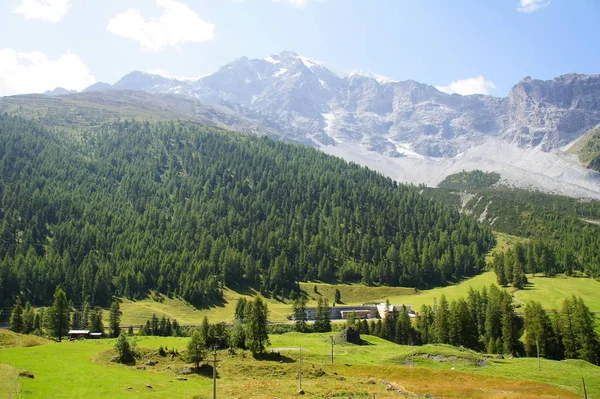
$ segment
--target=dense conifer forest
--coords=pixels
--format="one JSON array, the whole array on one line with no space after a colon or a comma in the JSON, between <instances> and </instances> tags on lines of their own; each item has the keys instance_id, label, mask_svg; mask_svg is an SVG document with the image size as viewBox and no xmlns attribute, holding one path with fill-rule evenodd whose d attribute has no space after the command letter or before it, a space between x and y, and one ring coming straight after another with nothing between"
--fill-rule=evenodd
<instances>
[{"instance_id":1,"label":"dense conifer forest","mask_svg":"<svg viewBox=\"0 0 600 399\"><path fill-rule=\"evenodd\" d=\"M482 271L485 255L493 245L491 230L448 206L420 195L420 188L398 184L380 174L308 148L188 123L118 121L78 131L49 130L27 119L0 115L0 300L11 306L16 296L37 306L50 304L56 287L61 286L74 303L109 304L113 295L140 299L151 289L181 297L197 305L220 299L222 286L249 285L286 297L299 288L297 281L318 280L425 287L436 286Z\"/></svg>"},{"instance_id":2,"label":"dense conifer forest","mask_svg":"<svg viewBox=\"0 0 600 399\"><path fill-rule=\"evenodd\" d=\"M534 191L504 187L475 189L476 183L491 178L493 174L471 171L450 176L439 185L447 188L425 189L425 195L477 217L497 231L530 239L531 243L520 249L518 258L520 267L527 273L535 273L542 272L548 276L560 273L572 274L576 270L595 277L600 276L600 201L595 200L571 198ZM463 204L458 193L463 192Z\"/></svg>"}]
</instances>

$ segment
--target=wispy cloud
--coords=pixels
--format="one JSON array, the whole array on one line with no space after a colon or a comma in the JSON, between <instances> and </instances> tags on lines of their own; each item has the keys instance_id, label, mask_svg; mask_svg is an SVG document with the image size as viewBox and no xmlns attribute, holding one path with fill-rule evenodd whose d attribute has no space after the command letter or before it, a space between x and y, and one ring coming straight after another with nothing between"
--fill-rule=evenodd
<instances>
[{"instance_id":1,"label":"wispy cloud","mask_svg":"<svg viewBox=\"0 0 600 399\"><path fill-rule=\"evenodd\" d=\"M491 81L485 80L483 76L477 76L479 77L470 78L462 80L452 81L449 85L445 86L435 86L437 90L450 94L454 94L454 93L462 95L483 94L488 95L490 89L495 89L496 85Z\"/></svg>"},{"instance_id":2,"label":"wispy cloud","mask_svg":"<svg viewBox=\"0 0 600 399\"><path fill-rule=\"evenodd\" d=\"M540 9L549 5L551 1L545 0L520 0L519 5L520 6L516 9L520 12L527 13L532 13Z\"/></svg>"},{"instance_id":3,"label":"wispy cloud","mask_svg":"<svg viewBox=\"0 0 600 399\"><path fill-rule=\"evenodd\" d=\"M282 2L287 3L293 6L301 8L304 8L308 3L313 2L321 2L325 0L271 0L276 3Z\"/></svg>"},{"instance_id":4,"label":"wispy cloud","mask_svg":"<svg viewBox=\"0 0 600 399\"><path fill-rule=\"evenodd\" d=\"M40 93L60 86L69 90L81 90L97 81L77 54L67 51L56 59L49 59L43 52L22 53L10 48L0 49L0 95L8 95L28 93Z\"/></svg>"},{"instance_id":5,"label":"wispy cloud","mask_svg":"<svg viewBox=\"0 0 600 399\"><path fill-rule=\"evenodd\" d=\"M55 23L61 21L64 16L68 11L71 6L71 0L21 0L14 12L18 14L22 14L26 19L40 19Z\"/></svg>"},{"instance_id":6,"label":"wispy cloud","mask_svg":"<svg viewBox=\"0 0 600 399\"><path fill-rule=\"evenodd\" d=\"M162 15L157 18L144 18L137 9L130 9L117 15L109 20L107 28L113 34L139 42L143 50L152 51L158 51L170 46L177 47L181 44L188 42L206 42L214 39L214 25L206 22L186 4L173 0L156 0L157 7L162 10Z\"/></svg>"}]
</instances>

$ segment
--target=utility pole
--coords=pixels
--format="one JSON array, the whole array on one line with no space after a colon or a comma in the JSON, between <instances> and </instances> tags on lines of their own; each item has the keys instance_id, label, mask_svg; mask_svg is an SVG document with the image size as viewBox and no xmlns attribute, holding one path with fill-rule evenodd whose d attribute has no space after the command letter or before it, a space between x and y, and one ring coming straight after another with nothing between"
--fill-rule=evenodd
<instances>
[{"instance_id":1,"label":"utility pole","mask_svg":"<svg viewBox=\"0 0 600 399\"><path fill-rule=\"evenodd\" d=\"M540 359L539 348L539 343L537 337L536 340L537 356L538 367L538 371L541 371Z\"/></svg>"},{"instance_id":2,"label":"utility pole","mask_svg":"<svg viewBox=\"0 0 600 399\"><path fill-rule=\"evenodd\" d=\"M331 341L331 362L333 365L334 361L334 335L330 335Z\"/></svg>"},{"instance_id":3,"label":"utility pole","mask_svg":"<svg viewBox=\"0 0 600 399\"><path fill-rule=\"evenodd\" d=\"M214 348L212 353L213 355L213 360L211 360L207 361L213 363L213 394L212 398L215 399L217 398L216 393L216 384L217 370L216 372L218 362L220 362L221 361L217 360L217 355L216 348Z\"/></svg>"},{"instance_id":4,"label":"utility pole","mask_svg":"<svg viewBox=\"0 0 600 399\"><path fill-rule=\"evenodd\" d=\"M298 393L302 394L303 393L302 386L302 348L300 344L300 350L299 369L299 389Z\"/></svg>"}]
</instances>

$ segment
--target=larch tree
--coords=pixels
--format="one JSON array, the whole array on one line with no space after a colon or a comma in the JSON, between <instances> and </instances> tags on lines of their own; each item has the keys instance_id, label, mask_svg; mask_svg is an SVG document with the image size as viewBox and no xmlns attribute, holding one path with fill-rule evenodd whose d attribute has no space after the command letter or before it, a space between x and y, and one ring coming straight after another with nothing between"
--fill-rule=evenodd
<instances>
[{"instance_id":1,"label":"larch tree","mask_svg":"<svg viewBox=\"0 0 600 399\"><path fill-rule=\"evenodd\" d=\"M47 312L47 322L49 329L51 335L57 338L60 343L63 336L67 333L69 328L70 314L67 298L65 293L61 288L57 288L54 294L54 297L52 305Z\"/></svg>"}]
</instances>

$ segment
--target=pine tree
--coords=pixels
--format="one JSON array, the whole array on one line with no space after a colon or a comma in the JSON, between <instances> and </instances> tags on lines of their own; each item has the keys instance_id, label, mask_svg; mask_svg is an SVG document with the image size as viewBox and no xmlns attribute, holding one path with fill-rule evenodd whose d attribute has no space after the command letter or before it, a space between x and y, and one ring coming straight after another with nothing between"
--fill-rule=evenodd
<instances>
[{"instance_id":1,"label":"pine tree","mask_svg":"<svg viewBox=\"0 0 600 399\"><path fill-rule=\"evenodd\" d=\"M167 320L164 332L164 336L171 336L173 335L173 331L172 324L169 318L167 318Z\"/></svg>"},{"instance_id":2,"label":"pine tree","mask_svg":"<svg viewBox=\"0 0 600 399\"><path fill-rule=\"evenodd\" d=\"M247 323L246 340L246 344L253 354L264 353L265 347L270 344L268 336L267 327L268 308L266 304L259 295L251 303L249 311L249 318Z\"/></svg>"},{"instance_id":3,"label":"pine tree","mask_svg":"<svg viewBox=\"0 0 600 399\"><path fill-rule=\"evenodd\" d=\"M158 317L154 314L153 315L151 321L151 333L153 336L157 336L159 335L159 331L160 325Z\"/></svg>"},{"instance_id":4,"label":"pine tree","mask_svg":"<svg viewBox=\"0 0 600 399\"><path fill-rule=\"evenodd\" d=\"M206 353L205 342L202 335L198 330L194 330L188 342L187 347L187 358L190 362L194 363L197 370L200 368L200 363L204 360ZM213 366L216 367L216 365Z\"/></svg>"},{"instance_id":5,"label":"pine tree","mask_svg":"<svg viewBox=\"0 0 600 399\"><path fill-rule=\"evenodd\" d=\"M83 308L82 319L81 324L81 328L86 330L91 328L92 309L88 301L85 301Z\"/></svg>"},{"instance_id":6,"label":"pine tree","mask_svg":"<svg viewBox=\"0 0 600 399\"><path fill-rule=\"evenodd\" d=\"M82 313L76 308L74 308L74 309L71 316L71 329L76 330L82 329Z\"/></svg>"},{"instance_id":7,"label":"pine tree","mask_svg":"<svg viewBox=\"0 0 600 399\"><path fill-rule=\"evenodd\" d=\"M466 301L461 297L452 308L453 317L452 318L455 327L450 330L454 330L456 335L454 340L456 345L475 350L479 349L478 334L478 330L476 321L473 318Z\"/></svg>"},{"instance_id":8,"label":"pine tree","mask_svg":"<svg viewBox=\"0 0 600 399\"><path fill-rule=\"evenodd\" d=\"M245 343L246 339L245 327L240 318L236 318L233 323L231 330L230 336L231 346L236 348L245 349L246 347Z\"/></svg>"},{"instance_id":9,"label":"pine tree","mask_svg":"<svg viewBox=\"0 0 600 399\"><path fill-rule=\"evenodd\" d=\"M539 345L540 356L551 359L562 360L562 355L558 338L551 321L545 310L539 302L532 301L527 303L524 309L525 337L525 352L527 356L532 357L537 356L537 349Z\"/></svg>"},{"instance_id":10,"label":"pine tree","mask_svg":"<svg viewBox=\"0 0 600 399\"><path fill-rule=\"evenodd\" d=\"M176 319L174 319L172 323L173 336L178 337L182 336L181 335L181 328Z\"/></svg>"},{"instance_id":11,"label":"pine tree","mask_svg":"<svg viewBox=\"0 0 600 399\"><path fill-rule=\"evenodd\" d=\"M21 305L21 302L19 298L17 298L11 314L10 321L10 330L17 333L22 333L24 330L23 309Z\"/></svg>"},{"instance_id":12,"label":"pine tree","mask_svg":"<svg viewBox=\"0 0 600 399\"><path fill-rule=\"evenodd\" d=\"M235 311L235 319L238 319L243 320L245 312L245 306L246 306L248 302L246 298L243 297L239 297L237 301Z\"/></svg>"},{"instance_id":13,"label":"pine tree","mask_svg":"<svg viewBox=\"0 0 600 399\"><path fill-rule=\"evenodd\" d=\"M47 318L50 334L55 337L61 342L62 338L68 331L70 318L69 317L69 310L67 298L65 293L61 288L57 288L54 295L54 299L52 305L47 312Z\"/></svg>"},{"instance_id":14,"label":"pine tree","mask_svg":"<svg viewBox=\"0 0 600 399\"><path fill-rule=\"evenodd\" d=\"M416 344L415 333L411 323L410 317L407 310L404 305L399 313L397 320L395 332L396 335L395 342L404 345L412 345Z\"/></svg>"},{"instance_id":15,"label":"pine tree","mask_svg":"<svg viewBox=\"0 0 600 399\"><path fill-rule=\"evenodd\" d=\"M449 341L449 306L447 301L445 295L442 295L440 299L439 303L437 307L437 311L434 315L433 332L433 338L434 342L447 344Z\"/></svg>"},{"instance_id":16,"label":"pine tree","mask_svg":"<svg viewBox=\"0 0 600 399\"><path fill-rule=\"evenodd\" d=\"M120 334L117 339L115 345L115 349L119 355L119 359L121 363L130 363L134 361L134 357L135 353L132 346L127 338L124 334Z\"/></svg>"},{"instance_id":17,"label":"pine tree","mask_svg":"<svg viewBox=\"0 0 600 399\"><path fill-rule=\"evenodd\" d=\"M110 336L114 338L119 336L121 332L120 325L120 309L118 301L113 301L110 308L109 319L109 332Z\"/></svg>"},{"instance_id":18,"label":"pine tree","mask_svg":"<svg viewBox=\"0 0 600 399\"><path fill-rule=\"evenodd\" d=\"M294 300L292 309L295 325L295 330L298 332L305 332L307 329L307 320L306 305L307 301L304 295L300 295L296 300Z\"/></svg>"},{"instance_id":19,"label":"pine tree","mask_svg":"<svg viewBox=\"0 0 600 399\"><path fill-rule=\"evenodd\" d=\"M209 345L210 335L210 324L207 316L205 316L201 324L200 330L199 330L205 343Z\"/></svg>"},{"instance_id":20,"label":"pine tree","mask_svg":"<svg viewBox=\"0 0 600 399\"><path fill-rule=\"evenodd\" d=\"M34 311L29 301L26 304L25 309L23 315L23 331L25 334L29 334L33 332L34 328L34 320L35 316Z\"/></svg>"},{"instance_id":21,"label":"pine tree","mask_svg":"<svg viewBox=\"0 0 600 399\"><path fill-rule=\"evenodd\" d=\"M331 325L330 318L331 312L326 299L319 297L317 303L317 307L315 313L315 321L313 325L314 332L327 332L331 331Z\"/></svg>"},{"instance_id":22,"label":"pine tree","mask_svg":"<svg viewBox=\"0 0 600 399\"><path fill-rule=\"evenodd\" d=\"M102 309L98 307L97 307L92 310L91 314L90 329L91 332L95 332L104 333L104 326L103 322Z\"/></svg>"},{"instance_id":23,"label":"pine tree","mask_svg":"<svg viewBox=\"0 0 600 399\"><path fill-rule=\"evenodd\" d=\"M577 342L577 352L578 358L589 362L593 364L599 364L600 346L599 337L595 330L595 316L584 303L581 297L577 297L573 296L572 300L573 306L573 325Z\"/></svg>"},{"instance_id":24,"label":"pine tree","mask_svg":"<svg viewBox=\"0 0 600 399\"><path fill-rule=\"evenodd\" d=\"M514 355L520 353L520 349L519 332L517 324L517 317L512 306L508 300L505 300L502 308L502 318L501 322L502 326L502 331L503 353Z\"/></svg>"}]
</instances>

